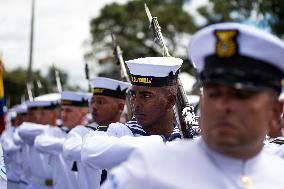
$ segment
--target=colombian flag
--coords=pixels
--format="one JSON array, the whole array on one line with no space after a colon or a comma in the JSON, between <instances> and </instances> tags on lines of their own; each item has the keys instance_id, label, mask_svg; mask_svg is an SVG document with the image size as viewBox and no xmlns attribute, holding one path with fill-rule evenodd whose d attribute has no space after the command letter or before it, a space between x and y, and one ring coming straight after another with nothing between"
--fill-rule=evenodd
<instances>
[{"instance_id":1,"label":"colombian flag","mask_svg":"<svg viewBox=\"0 0 284 189\"><path fill-rule=\"evenodd\" d=\"M4 68L2 60L0 58L0 135L5 128L5 106L4 91L3 78L4 72Z\"/></svg>"}]
</instances>

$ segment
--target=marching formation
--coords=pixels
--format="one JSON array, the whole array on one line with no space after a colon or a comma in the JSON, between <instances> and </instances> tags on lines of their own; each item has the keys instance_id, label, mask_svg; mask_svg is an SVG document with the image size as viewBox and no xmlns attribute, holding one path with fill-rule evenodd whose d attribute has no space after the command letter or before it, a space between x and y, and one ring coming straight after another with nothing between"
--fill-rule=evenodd
<instances>
[{"instance_id":1,"label":"marching formation","mask_svg":"<svg viewBox=\"0 0 284 189\"><path fill-rule=\"evenodd\" d=\"M94 77L90 79L92 93L66 91L38 96L32 101L27 101L10 109L8 113L8 124L1 137L7 176L7 189L153 189L177 189L202 188L215 189L226 188L235 189L248 188L253 189L284 188L284 137L282 133L283 123L283 96L281 95L284 76L284 42L269 33L253 27L237 23L220 23L205 27L193 35L188 47L188 55L195 67L202 86L198 112L186 99L179 77L180 70L183 63L182 59L170 56L164 44L160 31L156 34L163 51L163 57L138 57L124 62L117 46L116 51L119 61L124 66L125 82L103 77ZM147 12L150 22L155 21ZM131 115L130 119L125 116L125 112ZM159 28L156 21L154 27Z\"/></svg>"}]
</instances>

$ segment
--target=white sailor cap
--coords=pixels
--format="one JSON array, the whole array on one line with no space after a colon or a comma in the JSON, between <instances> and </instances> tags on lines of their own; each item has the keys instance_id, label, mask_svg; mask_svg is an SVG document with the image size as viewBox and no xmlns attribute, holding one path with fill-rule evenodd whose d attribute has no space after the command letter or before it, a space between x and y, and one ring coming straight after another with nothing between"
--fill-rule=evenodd
<instances>
[{"instance_id":1,"label":"white sailor cap","mask_svg":"<svg viewBox=\"0 0 284 189\"><path fill-rule=\"evenodd\" d=\"M131 80L132 85L145 86L156 87L169 86L176 85L177 83L177 78L179 71L180 68L183 62L183 60L179 58L171 57L148 57L144 58L140 58L126 61L126 63L129 69Z\"/></svg>"},{"instance_id":2,"label":"white sailor cap","mask_svg":"<svg viewBox=\"0 0 284 189\"><path fill-rule=\"evenodd\" d=\"M59 106L60 94L58 93L52 93L50 94L42 95L35 98L34 101L27 101L26 104L29 110L30 109L35 109L33 110L40 109L53 109L58 107Z\"/></svg>"},{"instance_id":3,"label":"white sailor cap","mask_svg":"<svg viewBox=\"0 0 284 189\"><path fill-rule=\"evenodd\" d=\"M90 93L76 92L68 91L64 91L60 93L61 97L59 98L61 99L60 104L63 105L81 106L88 106L88 102L90 101L92 94Z\"/></svg>"},{"instance_id":4,"label":"white sailor cap","mask_svg":"<svg viewBox=\"0 0 284 189\"><path fill-rule=\"evenodd\" d=\"M237 23L220 23L206 27L198 32L194 35L189 46L189 55L199 74L202 84L214 83L217 84L226 84L236 88L256 91L270 89L274 89L280 92L281 90L281 80L283 79L284 65L284 42L272 35L255 27Z\"/></svg>"},{"instance_id":5,"label":"white sailor cap","mask_svg":"<svg viewBox=\"0 0 284 189\"><path fill-rule=\"evenodd\" d=\"M93 95L99 95L108 96L116 98L125 99L127 92L126 94L127 89L132 85L129 83L120 81L113 79L102 77L95 77L91 79L91 84L93 91Z\"/></svg>"},{"instance_id":6,"label":"white sailor cap","mask_svg":"<svg viewBox=\"0 0 284 189\"><path fill-rule=\"evenodd\" d=\"M17 115L20 114L26 114L27 112L27 106L24 102L23 104L17 105L12 108L14 112L15 111L17 114Z\"/></svg>"}]
</instances>

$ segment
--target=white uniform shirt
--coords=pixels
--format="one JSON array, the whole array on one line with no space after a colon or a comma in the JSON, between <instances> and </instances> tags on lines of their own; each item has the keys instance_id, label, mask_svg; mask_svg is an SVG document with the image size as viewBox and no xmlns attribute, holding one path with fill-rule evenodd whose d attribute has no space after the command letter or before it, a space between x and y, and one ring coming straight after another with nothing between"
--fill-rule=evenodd
<instances>
[{"instance_id":1,"label":"white uniform shirt","mask_svg":"<svg viewBox=\"0 0 284 189\"><path fill-rule=\"evenodd\" d=\"M19 180L21 173L21 164L19 164L18 159L18 155L20 152L20 146L15 144L13 140L13 133L15 129L15 128L8 124L7 123L6 127L1 136L1 140L5 164L7 181L7 188L10 189L16 189L20 187L20 178Z\"/></svg>"},{"instance_id":2,"label":"white uniform shirt","mask_svg":"<svg viewBox=\"0 0 284 189\"><path fill-rule=\"evenodd\" d=\"M71 130L68 134L63 146L63 156L67 159L73 161L73 168L76 168L75 170L73 169L73 171L78 171L78 184L80 187L80 189L98 188L101 178L101 170L96 171L92 171L90 167L85 167L81 162L81 148L83 143L83 139L86 134L90 132L94 132L96 126L90 127L83 126L79 125L81 126L77 126Z\"/></svg>"},{"instance_id":3,"label":"white uniform shirt","mask_svg":"<svg viewBox=\"0 0 284 189\"><path fill-rule=\"evenodd\" d=\"M265 142L264 150L265 150L270 153L275 154L281 157L282 158L284 158L284 138L282 135L281 137L273 138L270 139L266 141Z\"/></svg>"},{"instance_id":4,"label":"white uniform shirt","mask_svg":"<svg viewBox=\"0 0 284 189\"><path fill-rule=\"evenodd\" d=\"M105 169L107 170L112 168L118 165L127 159L130 153L136 148L140 146L144 143L155 143L153 142L163 143L163 138L160 136L149 136L136 121L130 121L125 124L120 123L116 123L110 124L106 132L97 131L87 134L84 141L81 152L81 159L85 167L89 167L91 171L97 171ZM177 130L175 129L172 135L171 140L179 138L180 136ZM99 182L95 185L98 186Z\"/></svg>"},{"instance_id":5,"label":"white uniform shirt","mask_svg":"<svg viewBox=\"0 0 284 189\"><path fill-rule=\"evenodd\" d=\"M72 189L78 189L79 187L78 186L76 174L71 169L73 163L74 162L63 158L62 151L63 153L63 144L67 135L66 131L63 130L58 127L49 127L45 132L36 137L34 144L34 145L37 150L45 155L46 159L48 159L48 163L52 169L53 189L61 189L65 188Z\"/></svg>"},{"instance_id":6,"label":"white uniform shirt","mask_svg":"<svg viewBox=\"0 0 284 189\"><path fill-rule=\"evenodd\" d=\"M20 150L18 154L17 152L17 161L21 166L21 171L19 179L21 189L26 189L28 185L31 181L30 180L31 176L30 167L30 160L29 149L29 145L25 144L24 142L19 135L18 128L15 128L12 138L15 144L20 146L21 149Z\"/></svg>"},{"instance_id":7,"label":"white uniform shirt","mask_svg":"<svg viewBox=\"0 0 284 189\"><path fill-rule=\"evenodd\" d=\"M196 189L242 189L247 188L252 189L278 189L284 187L284 179L282 178L284 174L284 161L278 157L267 153L263 151L256 156L246 161L242 161L237 159L226 157L209 149L201 139L191 141L181 141L172 146L158 145L144 146L132 154L128 161L124 163L120 166L112 170L108 180L100 189L155 189L159 188L168 189L187 189L191 188ZM245 187L245 183L251 186Z\"/></svg>"},{"instance_id":8,"label":"white uniform shirt","mask_svg":"<svg viewBox=\"0 0 284 189\"><path fill-rule=\"evenodd\" d=\"M110 169L119 164L127 159L129 155L134 149L138 147L143 144L145 139L152 139L153 141L149 140L149 142L157 141L158 142L163 140L163 138L158 136L152 137L147 137L149 134L144 131L140 125L138 125L136 121L131 121L125 124L120 123L116 123L110 124L106 132L105 133L99 132L89 133L85 138L82 149L81 154L82 163L95 169ZM180 138L179 130L175 128L172 134L171 140L175 140ZM142 139L131 139L134 137L140 137L142 136L146 137ZM129 137L123 137L125 136L131 136Z\"/></svg>"},{"instance_id":9,"label":"white uniform shirt","mask_svg":"<svg viewBox=\"0 0 284 189\"><path fill-rule=\"evenodd\" d=\"M17 129L19 129L18 131L19 135L22 139L28 146L29 166L31 177L30 175L29 182L30 182L28 187L30 188L39 189L48 189L53 188L48 184L50 183L52 179L52 175L51 168L48 164L47 161L48 161L44 156L44 155L40 153L36 150L34 146L34 142L35 138L43 132L48 129L48 126L39 124L25 122Z\"/></svg>"}]
</instances>

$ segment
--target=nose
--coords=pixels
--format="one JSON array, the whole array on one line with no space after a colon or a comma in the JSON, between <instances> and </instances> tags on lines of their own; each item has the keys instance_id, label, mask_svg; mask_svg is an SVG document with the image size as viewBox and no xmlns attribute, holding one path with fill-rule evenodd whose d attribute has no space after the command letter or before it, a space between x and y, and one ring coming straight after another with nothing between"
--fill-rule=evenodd
<instances>
[{"instance_id":1,"label":"nose","mask_svg":"<svg viewBox=\"0 0 284 189\"><path fill-rule=\"evenodd\" d=\"M227 113L231 113L234 107L233 106L232 100L234 100L228 95L219 95L221 96L217 99L216 100L215 102L216 106L216 110L220 112Z\"/></svg>"}]
</instances>

